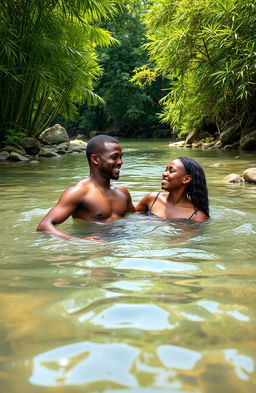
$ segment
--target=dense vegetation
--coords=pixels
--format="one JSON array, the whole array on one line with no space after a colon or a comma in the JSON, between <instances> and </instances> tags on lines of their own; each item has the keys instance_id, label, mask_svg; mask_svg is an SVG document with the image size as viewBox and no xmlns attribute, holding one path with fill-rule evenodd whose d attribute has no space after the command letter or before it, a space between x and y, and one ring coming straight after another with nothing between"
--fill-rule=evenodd
<instances>
[{"instance_id":1,"label":"dense vegetation","mask_svg":"<svg viewBox=\"0 0 256 393\"><path fill-rule=\"evenodd\" d=\"M172 130L183 134L195 129L205 128L218 135L228 130L235 141L255 129L256 119L256 1L246 0L117 0L113 2L109 0L1 0L0 5L1 26L0 35L0 124L1 130L0 143L12 141L23 135L36 136L54 120L57 114L76 115L73 121L65 124L72 129L85 131L93 129L114 132L124 135L136 135L149 136L159 127L157 113L162 111L160 117L163 123L168 124Z\"/></svg>"},{"instance_id":2,"label":"dense vegetation","mask_svg":"<svg viewBox=\"0 0 256 393\"><path fill-rule=\"evenodd\" d=\"M149 42L147 46L152 60L156 63L155 74L167 76L171 79L169 91L163 102L164 108L162 119L170 123L172 127L183 132L188 132L197 127L203 127L210 124L220 133L228 129L239 138L241 134L255 125L256 117L256 2L251 0L153 0L150 11L145 18ZM138 81L144 76L139 73Z\"/></svg>"},{"instance_id":3,"label":"dense vegetation","mask_svg":"<svg viewBox=\"0 0 256 393\"><path fill-rule=\"evenodd\" d=\"M105 20L115 14L124 1L120 0L113 2L108 0L1 0L0 5L1 28L0 33L0 84L1 94L0 105L1 143L11 141L23 134L32 136L40 133L56 115L61 110L68 113L74 109L72 102L81 100L85 103L94 103L100 99L93 91L93 81L101 72L95 52L97 46L109 45L115 41L107 30L100 27L100 21Z\"/></svg>"},{"instance_id":4,"label":"dense vegetation","mask_svg":"<svg viewBox=\"0 0 256 393\"><path fill-rule=\"evenodd\" d=\"M141 46L146 43L145 28L141 20L141 15L143 11L142 5L137 3L128 4L114 19L104 23L104 28L110 31L114 37L118 40L118 44L103 48L98 48L97 53L103 72L95 86L95 93L104 99L104 103L95 107L90 107L83 105L78 105L79 115L75 117L73 121L64 121L60 118L57 119L71 131L83 133L87 135L89 130L99 130L125 136L162 136L167 130L161 130L162 126L157 115L161 111L160 100L164 95L163 91L166 81L159 77L149 86L137 86L130 81L136 67L141 67L149 62L146 49Z\"/></svg>"}]
</instances>

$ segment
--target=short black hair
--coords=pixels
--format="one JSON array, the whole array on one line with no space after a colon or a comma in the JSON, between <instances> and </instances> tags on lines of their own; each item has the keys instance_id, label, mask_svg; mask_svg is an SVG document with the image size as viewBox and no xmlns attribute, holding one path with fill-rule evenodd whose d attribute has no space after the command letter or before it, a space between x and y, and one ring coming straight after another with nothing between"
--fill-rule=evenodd
<instances>
[{"instance_id":1,"label":"short black hair","mask_svg":"<svg viewBox=\"0 0 256 393\"><path fill-rule=\"evenodd\" d=\"M86 150L86 154L88 162L90 163L90 158L92 154L98 154L102 152L104 148L104 144L107 143L112 143L119 144L118 140L108 135L107 135L101 134L103 135L98 135L90 139L87 145Z\"/></svg>"},{"instance_id":2,"label":"short black hair","mask_svg":"<svg viewBox=\"0 0 256 393\"><path fill-rule=\"evenodd\" d=\"M193 159L188 157L177 157L182 163L187 174L192 176L192 180L188 185L187 194L189 198L199 210L202 210L209 218L209 209L208 192L205 174L203 169L199 163Z\"/></svg>"}]
</instances>

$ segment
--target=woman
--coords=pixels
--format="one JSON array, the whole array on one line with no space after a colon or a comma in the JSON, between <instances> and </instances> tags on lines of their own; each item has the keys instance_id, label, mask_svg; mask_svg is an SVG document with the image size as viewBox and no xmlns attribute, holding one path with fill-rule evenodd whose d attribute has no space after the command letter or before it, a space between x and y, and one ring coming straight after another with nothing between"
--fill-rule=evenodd
<instances>
[{"instance_id":1,"label":"woman","mask_svg":"<svg viewBox=\"0 0 256 393\"><path fill-rule=\"evenodd\" d=\"M206 221L209 217L208 193L204 171L200 165L193 159L185 157L180 157L170 162L169 162L165 170L162 175L162 181L161 188L167 192L159 193L149 193L140 201L136 207L136 211L151 216L156 216L161 218L170 219L181 221Z\"/></svg>"}]
</instances>

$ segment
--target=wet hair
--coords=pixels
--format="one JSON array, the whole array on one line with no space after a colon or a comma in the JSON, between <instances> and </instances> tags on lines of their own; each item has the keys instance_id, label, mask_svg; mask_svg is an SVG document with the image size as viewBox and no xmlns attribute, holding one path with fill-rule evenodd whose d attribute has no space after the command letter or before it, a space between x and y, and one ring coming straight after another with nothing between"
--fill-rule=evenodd
<instances>
[{"instance_id":1,"label":"wet hair","mask_svg":"<svg viewBox=\"0 0 256 393\"><path fill-rule=\"evenodd\" d=\"M110 136L101 134L103 135L98 135L90 139L87 145L86 149L86 153L87 159L90 165L90 158L92 154L101 154L104 149L104 144L107 143L112 143L119 144L118 140Z\"/></svg>"},{"instance_id":2,"label":"wet hair","mask_svg":"<svg viewBox=\"0 0 256 393\"><path fill-rule=\"evenodd\" d=\"M177 157L182 163L185 168L186 174L191 175L192 179L188 185L187 192L188 197L199 210L202 210L209 218L209 210L208 191L207 187L205 174L203 169L198 162L191 158L185 157Z\"/></svg>"}]
</instances>

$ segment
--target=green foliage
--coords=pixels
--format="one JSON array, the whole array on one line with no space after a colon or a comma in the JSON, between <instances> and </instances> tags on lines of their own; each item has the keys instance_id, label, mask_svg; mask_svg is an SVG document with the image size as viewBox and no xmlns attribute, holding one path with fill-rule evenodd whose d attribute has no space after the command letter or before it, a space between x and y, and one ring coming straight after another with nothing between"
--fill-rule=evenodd
<instances>
[{"instance_id":1,"label":"green foliage","mask_svg":"<svg viewBox=\"0 0 256 393\"><path fill-rule=\"evenodd\" d=\"M18 130L14 128L15 129L7 129L5 132L3 141L5 146L7 145L11 145L16 143L19 144L21 140L25 135L26 137L26 130L20 129Z\"/></svg>"},{"instance_id":2,"label":"green foliage","mask_svg":"<svg viewBox=\"0 0 256 393\"><path fill-rule=\"evenodd\" d=\"M54 116L63 109L67 113L73 112L72 102L82 100L87 103L94 104L101 100L93 91L93 83L101 72L95 50L97 46L101 47L112 44L116 41L107 30L100 27L99 22L114 16L118 9L125 1L122 0L111 1L107 0L3 0L0 3L0 17L1 21L0 36L0 87L1 91L0 106L0 114L1 140L10 137L4 135L14 128L18 134L24 129L27 135L37 135L46 127Z\"/></svg>"},{"instance_id":3,"label":"green foliage","mask_svg":"<svg viewBox=\"0 0 256 393\"><path fill-rule=\"evenodd\" d=\"M255 1L247 0L153 0L150 12L146 15L145 20L147 26L149 42L147 46L151 59L156 63L156 72L169 76L171 82L169 91L162 101L164 110L161 116L162 120L169 122L174 128L186 132L210 122L215 122L220 132L230 127L236 130L242 127L246 127L255 122L256 116L255 100L256 70L256 6Z\"/></svg>"},{"instance_id":4,"label":"green foliage","mask_svg":"<svg viewBox=\"0 0 256 393\"><path fill-rule=\"evenodd\" d=\"M87 120L82 123L91 129L95 129L104 130L108 128L126 136L138 133L150 136L155 128L161 127L158 119L156 113L160 111L159 100L163 95L161 89L164 84L161 77L155 80L151 86L144 86L141 88L130 82L134 72L134 68L139 67L148 62L147 51L141 46L146 42L145 33L145 28L141 21L141 8L136 4L129 4L118 17L113 20L107 22L104 27L111 31L120 44L114 45L107 48L101 48L97 51L99 59L103 69L103 73L96 86L95 91L105 100L105 105L101 105L96 108L87 109L82 107L79 114Z\"/></svg>"}]
</instances>

